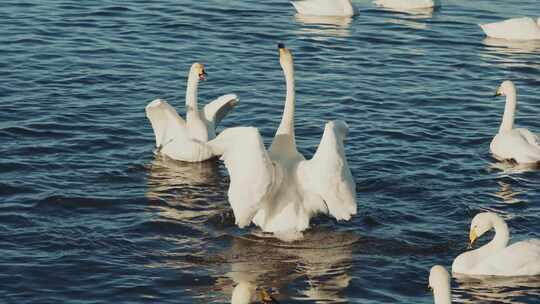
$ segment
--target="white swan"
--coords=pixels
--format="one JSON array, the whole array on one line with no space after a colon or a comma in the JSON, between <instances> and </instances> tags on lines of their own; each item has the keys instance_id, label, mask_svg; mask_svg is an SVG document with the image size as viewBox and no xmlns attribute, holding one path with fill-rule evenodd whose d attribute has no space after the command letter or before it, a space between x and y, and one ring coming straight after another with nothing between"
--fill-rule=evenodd
<instances>
[{"instance_id":1,"label":"white swan","mask_svg":"<svg viewBox=\"0 0 540 304\"><path fill-rule=\"evenodd\" d=\"M510 160L519 164L534 164L540 162L540 138L535 134L524 128L514 128L514 122L517 103L517 94L515 85L512 81L506 80L501 84L495 95L502 95L506 96L506 103L502 121L498 133L493 139L490 145L490 149L495 158L502 160Z\"/></svg>"},{"instance_id":2,"label":"white swan","mask_svg":"<svg viewBox=\"0 0 540 304\"><path fill-rule=\"evenodd\" d=\"M429 278L429 287L433 290L434 302L436 304L451 304L451 299L450 278L449 274L443 266L439 265L436 265L431 268Z\"/></svg>"},{"instance_id":3,"label":"white swan","mask_svg":"<svg viewBox=\"0 0 540 304\"><path fill-rule=\"evenodd\" d=\"M514 276L528 276L540 274L540 239L531 239L518 242L507 247L510 238L508 227L504 220L495 213L485 212L476 215L471 222L470 235L471 247L475 240L493 228L495 229L495 235L492 241L485 245L475 250L468 251L458 256L454 261L452 265L452 272L457 274L472 275Z\"/></svg>"},{"instance_id":4,"label":"white swan","mask_svg":"<svg viewBox=\"0 0 540 304\"><path fill-rule=\"evenodd\" d=\"M297 238L301 236L300 232L308 228L311 217L320 212L329 213L339 220L347 220L357 212L355 184L344 153L343 141L348 131L347 124L339 120L326 123L325 130L318 148L312 159L307 161L297 150L295 141L294 122L295 100L294 70L292 54L281 43L279 46L280 62L286 78L287 90L284 113L270 149L266 152L263 141L257 129L249 127L229 128L208 144L219 154L221 154L230 175L229 199L234 213L237 226L244 227L252 222L267 232L272 232L281 239Z\"/></svg>"},{"instance_id":5,"label":"white swan","mask_svg":"<svg viewBox=\"0 0 540 304\"><path fill-rule=\"evenodd\" d=\"M409 10L424 9L433 8L439 6L439 2L436 0L375 0L374 3L379 6L391 9L400 10L405 10L405 11Z\"/></svg>"},{"instance_id":6,"label":"white swan","mask_svg":"<svg viewBox=\"0 0 540 304\"><path fill-rule=\"evenodd\" d=\"M197 97L198 82L205 79L206 73L202 64L198 63L194 63L191 67L188 77L188 81L186 93L186 122L181 118L173 107L164 100L160 99L156 99L146 106L146 114L151 123L155 136L157 150L156 151L176 160L191 162L200 162L215 157L210 148L205 145L207 141L216 137L216 127L226 114L238 103L238 97L234 94L224 95L211 102L204 107L203 113L198 112Z\"/></svg>"},{"instance_id":7,"label":"white swan","mask_svg":"<svg viewBox=\"0 0 540 304\"><path fill-rule=\"evenodd\" d=\"M350 0L302 0L298 1L290 1L296 10L299 15L312 16L334 16L349 17L355 15L356 12Z\"/></svg>"},{"instance_id":8,"label":"white swan","mask_svg":"<svg viewBox=\"0 0 540 304\"><path fill-rule=\"evenodd\" d=\"M499 22L484 24L479 24L479 25L488 37L511 40L536 40L540 39L540 17L535 23L535 20L529 17L523 17L519 18L513 18Z\"/></svg>"}]
</instances>

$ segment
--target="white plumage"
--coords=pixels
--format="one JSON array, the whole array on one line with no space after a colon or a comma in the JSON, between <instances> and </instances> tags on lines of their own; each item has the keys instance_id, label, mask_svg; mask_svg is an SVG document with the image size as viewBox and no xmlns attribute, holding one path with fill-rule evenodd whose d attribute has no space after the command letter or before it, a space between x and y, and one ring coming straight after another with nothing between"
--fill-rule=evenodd
<instances>
[{"instance_id":1,"label":"white plumage","mask_svg":"<svg viewBox=\"0 0 540 304\"><path fill-rule=\"evenodd\" d=\"M224 95L206 105L202 114L198 111L197 98L197 90L199 79L204 79L205 75L204 66L198 63L194 63L191 68L189 73L186 94L186 121L180 117L176 110L166 101L162 99L157 99L153 101L146 106L146 114L151 123L155 136L157 152L176 160L191 162L197 162L206 160L215 156L210 148L205 145L207 141L216 137L216 127L226 114L238 103L238 97L234 94Z\"/></svg>"},{"instance_id":2,"label":"white plumage","mask_svg":"<svg viewBox=\"0 0 540 304\"><path fill-rule=\"evenodd\" d=\"M356 12L350 0L300 0L298 1L293 1L291 2L294 7L299 15L312 16L335 16L348 17L353 16Z\"/></svg>"},{"instance_id":3,"label":"white plumage","mask_svg":"<svg viewBox=\"0 0 540 304\"><path fill-rule=\"evenodd\" d=\"M230 176L229 198L238 226L243 227L253 222L264 231L274 233L282 239L297 238L300 232L309 227L310 218L320 212L330 214L339 220L347 220L357 212L355 184L345 156L343 144L348 128L343 121L331 121L326 124L323 136L318 148L311 160L307 160L297 151L294 132L294 113L295 109L294 84L294 71L291 52L281 46L280 51L280 61L286 77L287 87L287 96L282 120L268 152L257 129L250 127L240 127L227 129L209 143L216 154L221 154Z\"/></svg>"},{"instance_id":4,"label":"white plumage","mask_svg":"<svg viewBox=\"0 0 540 304\"><path fill-rule=\"evenodd\" d=\"M490 150L494 157L500 160L512 160L519 164L534 164L540 162L540 138L535 134L524 128L514 128L515 113L517 105L517 89L512 81L507 80L502 83L497 91L497 95L502 95L506 96L506 103L502 121L500 126L499 131L493 139L490 145Z\"/></svg>"},{"instance_id":5,"label":"white plumage","mask_svg":"<svg viewBox=\"0 0 540 304\"><path fill-rule=\"evenodd\" d=\"M529 17L522 17L520 18L514 18L498 22L483 24L479 24L479 25L488 37L510 40L540 40L540 18L535 23L535 20Z\"/></svg>"},{"instance_id":6,"label":"white plumage","mask_svg":"<svg viewBox=\"0 0 540 304\"><path fill-rule=\"evenodd\" d=\"M374 3L379 6L392 9L401 10L409 10L422 9L433 8L439 5L437 1L431 0L375 0Z\"/></svg>"},{"instance_id":7,"label":"white plumage","mask_svg":"<svg viewBox=\"0 0 540 304\"><path fill-rule=\"evenodd\" d=\"M531 276L540 274L540 239L531 239L518 242L508 246L510 237L508 227L504 220L494 213L486 212L475 215L471 223L470 234L471 243L491 229L495 229L495 235L492 241L485 245L475 250L468 251L458 256L454 261L452 267L452 272L457 274L472 275L515 276Z\"/></svg>"}]
</instances>

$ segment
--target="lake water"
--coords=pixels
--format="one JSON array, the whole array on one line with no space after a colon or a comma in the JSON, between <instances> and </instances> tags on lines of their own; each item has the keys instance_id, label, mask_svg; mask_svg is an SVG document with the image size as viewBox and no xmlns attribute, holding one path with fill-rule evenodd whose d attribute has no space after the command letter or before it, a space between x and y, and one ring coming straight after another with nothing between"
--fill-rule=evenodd
<instances>
[{"instance_id":1,"label":"lake water","mask_svg":"<svg viewBox=\"0 0 540 304\"><path fill-rule=\"evenodd\" d=\"M436 263L449 268L454 257L466 249L470 221L476 213L487 210L497 212L507 220L514 240L540 236L540 173L497 169L488 146L500 123L505 101L492 95L502 80L513 79L519 88L517 124L540 132L540 46L532 44L511 45L485 40L477 24L520 15L540 16L537 0L444 0L442 9L420 17L377 9L370 1L353 1L361 13L350 20L297 20L288 1L219 0L193 1L86 1L64 0L22 1L4 0L0 6L0 144L0 297L7 303L227 303L236 284L245 280L270 291L282 303L433 303L427 285L428 269ZM227 200L228 174L221 163L183 164L155 158L153 133L143 108L157 96L168 100L183 114L187 70L193 61L204 62L209 76L199 89L200 100L208 101L222 94L236 92L242 101L224 121L223 126L251 125L259 128L268 145L279 123L286 91L275 44L283 41L294 53L297 82L297 139L300 151L309 158L317 147L326 120L343 119L351 126L345 149L357 184L359 213L348 222L337 222L327 217L315 218L303 241L289 244L258 236L257 228L237 229ZM467 303L539 303L540 279L529 278L516 280L452 281L455 302Z\"/></svg>"}]
</instances>

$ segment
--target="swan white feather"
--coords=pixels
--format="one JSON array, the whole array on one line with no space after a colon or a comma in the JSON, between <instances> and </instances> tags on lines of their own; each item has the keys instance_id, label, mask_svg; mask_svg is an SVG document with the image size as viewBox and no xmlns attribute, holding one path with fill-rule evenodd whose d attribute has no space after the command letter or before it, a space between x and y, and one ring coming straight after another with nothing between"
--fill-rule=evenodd
<instances>
[{"instance_id":1,"label":"swan white feather","mask_svg":"<svg viewBox=\"0 0 540 304\"><path fill-rule=\"evenodd\" d=\"M297 1L290 1L296 10L299 15L312 16L335 16L348 17L353 16L356 12L350 0L301 0Z\"/></svg>"},{"instance_id":2,"label":"swan white feather","mask_svg":"<svg viewBox=\"0 0 540 304\"><path fill-rule=\"evenodd\" d=\"M488 37L510 40L535 40L540 39L540 17L537 22L533 18L527 17L523 17L519 18L514 18L498 22L483 24L479 24L479 25Z\"/></svg>"},{"instance_id":3,"label":"swan white feather","mask_svg":"<svg viewBox=\"0 0 540 304\"><path fill-rule=\"evenodd\" d=\"M439 265L436 265L431 268L429 278L429 287L433 290L434 304L451 304L451 295L450 276L447 270L443 266Z\"/></svg>"},{"instance_id":4,"label":"swan white feather","mask_svg":"<svg viewBox=\"0 0 540 304\"><path fill-rule=\"evenodd\" d=\"M400 10L411 10L420 9L433 8L439 5L438 1L430 0L377 0L373 2L376 4L376 5L392 9Z\"/></svg>"},{"instance_id":5,"label":"swan white feather","mask_svg":"<svg viewBox=\"0 0 540 304\"><path fill-rule=\"evenodd\" d=\"M238 97L234 94L224 95L209 103L205 106L203 115L200 115L197 106L197 89L199 79L203 79L206 75L203 64L194 63L191 68L188 77L188 84L186 92L186 103L187 121L183 119L171 105L166 101L162 99L157 99L149 103L145 108L147 117L150 121L154 131L157 151L173 159L182 161L193 162L203 161L215 156L210 148L205 145L207 141L216 137L216 127L226 114L238 103Z\"/></svg>"},{"instance_id":6,"label":"swan white feather","mask_svg":"<svg viewBox=\"0 0 540 304\"><path fill-rule=\"evenodd\" d=\"M355 184L347 162L343 146L343 141L348 131L347 125L341 121L332 121L327 123L319 147L311 160L307 160L297 151L294 133L294 72L292 56L286 48L280 46L280 59L287 83L287 95L282 120L269 150L265 149L262 138L256 128L240 127L227 129L209 143L216 154L221 154L230 175L229 200L235 216L237 225L243 227L251 222L260 227L263 231L275 233L278 237L286 238L291 235L298 236L300 232L308 228L311 217L318 213L328 213L340 220L347 219L357 212Z\"/></svg>"},{"instance_id":7,"label":"swan white feather","mask_svg":"<svg viewBox=\"0 0 540 304\"><path fill-rule=\"evenodd\" d=\"M517 91L513 82L508 80L503 82L497 91L497 95L502 95L506 96L506 102L503 117L499 131L493 139L490 145L490 151L498 160L512 160L520 164L532 164L540 162L540 140L539 136L528 130L523 128L514 128L515 115L517 104Z\"/></svg>"},{"instance_id":8,"label":"swan white feather","mask_svg":"<svg viewBox=\"0 0 540 304\"><path fill-rule=\"evenodd\" d=\"M470 237L471 243L491 229L495 229L495 235L492 241L485 245L475 250L468 251L456 257L452 265L452 272L457 274L472 275L515 276L531 276L540 274L540 239L531 239L515 243L507 247L510 238L508 227L504 220L495 213L485 212L476 215L471 222Z\"/></svg>"}]
</instances>

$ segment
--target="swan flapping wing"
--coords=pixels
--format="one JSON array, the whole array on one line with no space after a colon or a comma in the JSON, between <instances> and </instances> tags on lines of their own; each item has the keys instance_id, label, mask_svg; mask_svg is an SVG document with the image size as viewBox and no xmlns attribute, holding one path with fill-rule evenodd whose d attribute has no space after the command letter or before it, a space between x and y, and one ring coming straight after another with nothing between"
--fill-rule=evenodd
<instances>
[{"instance_id":1,"label":"swan flapping wing","mask_svg":"<svg viewBox=\"0 0 540 304\"><path fill-rule=\"evenodd\" d=\"M166 101L162 99L156 99L147 105L145 109L147 118L150 120L156 139L156 147L160 148L172 141L177 137L183 135L186 131L185 121L181 118L175 109Z\"/></svg>"},{"instance_id":2,"label":"swan flapping wing","mask_svg":"<svg viewBox=\"0 0 540 304\"><path fill-rule=\"evenodd\" d=\"M219 97L213 101L207 104L204 108L204 116L206 120L209 127L214 130L222 119L230 112L239 101L239 100L236 94L228 94Z\"/></svg>"},{"instance_id":3,"label":"swan flapping wing","mask_svg":"<svg viewBox=\"0 0 540 304\"><path fill-rule=\"evenodd\" d=\"M237 225L241 228L250 224L256 212L260 209L271 189L274 178L274 167L265 148L263 141L257 129L252 127L237 127L226 129L215 138L207 143L211 148L215 154L220 155L225 164L230 176L230 184L228 192L229 200L234 213Z\"/></svg>"},{"instance_id":4,"label":"swan flapping wing","mask_svg":"<svg viewBox=\"0 0 540 304\"><path fill-rule=\"evenodd\" d=\"M334 217L339 220L347 220L357 212L356 195L356 186L348 165L343 146L343 142L348 132L348 127L346 123L342 121L331 121L326 124L324 133L318 148L315 154L311 160L303 161L299 164L298 171L298 179L305 191L310 194L310 199L318 198L325 202L327 210ZM312 206L320 206L320 203L314 202L307 202ZM321 209L313 211L326 211Z\"/></svg>"}]
</instances>

